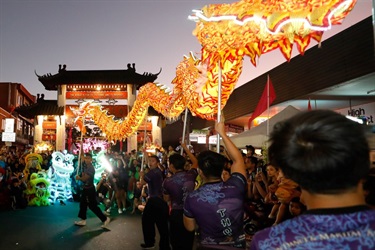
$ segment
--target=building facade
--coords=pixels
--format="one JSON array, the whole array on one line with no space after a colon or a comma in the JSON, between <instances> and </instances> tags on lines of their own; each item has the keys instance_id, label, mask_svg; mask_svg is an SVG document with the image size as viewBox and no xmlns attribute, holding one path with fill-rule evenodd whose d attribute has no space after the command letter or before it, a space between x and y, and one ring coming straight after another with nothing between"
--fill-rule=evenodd
<instances>
[{"instance_id":1,"label":"building facade","mask_svg":"<svg viewBox=\"0 0 375 250\"><path fill-rule=\"evenodd\" d=\"M34 128L33 124L33 120L26 117L17 115L15 111L16 107L24 105L30 105L36 102L36 97L30 94L30 93L23 85L19 83L5 82L0 82L0 91L1 95L0 102L0 110L1 138L0 145L3 146L15 147L15 146L23 148L27 147L29 145L33 144ZM14 133L14 140L12 135L8 134L11 138L5 139L5 134L6 122L12 119L11 124L14 124L13 131L7 133Z\"/></svg>"}]
</instances>

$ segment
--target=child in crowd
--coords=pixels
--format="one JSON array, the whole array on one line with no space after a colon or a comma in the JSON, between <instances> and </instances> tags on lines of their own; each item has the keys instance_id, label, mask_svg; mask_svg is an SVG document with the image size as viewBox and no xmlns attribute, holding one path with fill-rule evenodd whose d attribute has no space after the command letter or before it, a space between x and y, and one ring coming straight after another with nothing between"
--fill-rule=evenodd
<instances>
[{"instance_id":1,"label":"child in crowd","mask_svg":"<svg viewBox=\"0 0 375 250\"><path fill-rule=\"evenodd\" d=\"M134 214L137 208L141 205L142 205L142 200L141 195L142 197L142 192L143 188L141 182L137 181L136 184L136 186L134 190L134 195L133 206L131 214Z\"/></svg>"},{"instance_id":2,"label":"child in crowd","mask_svg":"<svg viewBox=\"0 0 375 250\"><path fill-rule=\"evenodd\" d=\"M12 209L22 209L26 208L28 203L23 193L23 192L26 188L26 184L21 180L17 178L13 178L12 180L12 184L10 186L10 191L9 193L11 197L11 203Z\"/></svg>"},{"instance_id":3,"label":"child in crowd","mask_svg":"<svg viewBox=\"0 0 375 250\"><path fill-rule=\"evenodd\" d=\"M277 195L278 200L280 203L279 204L275 204L270 215L269 214L269 218L275 218L274 226L275 225L280 223L285 219L285 215L287 211L289 202L290 202L292 198L297 197L299 197L301 193L298 188L299 188L297 183L296 183L290 179L286 178L285 177L281 170L279 170L278 182L279 182L277 190L275 192L276 197Z\"/></svg>"},{"instance_id":4,"label":"child in crowd","mask_svg":"<svg viewBox=\"0 0 375 250\"><path fill-rule=\"evenodd\" d=\"M148 196L148 187L146 183L145 185L143 185L141 193L140 202L140 203L137 208L138 208L139 211L143 212L147 202Z\"/></svg>"},{"instance_id":5,"label":"child in crowd","mask_svg":"<svg viewBox=\"0 0 375 250\"><path fill-rule=\"evenodd\" d=\"M306 211L306 206L301 202L300 197L293 197L289 204L289 212L292 217L298 216L302 214L302 213Z\"/></svg>"},{"instance_id":6,"label":"child in crowd","mask_svg":"<svg viewBox=\"0 0 375 250\"><path fill-rule=\"evenodd\" d=\"M231 176L230 169L224 167L221 175L221 180L222 178L223 182L226 182Z\"/></svg>"}]
</instances>

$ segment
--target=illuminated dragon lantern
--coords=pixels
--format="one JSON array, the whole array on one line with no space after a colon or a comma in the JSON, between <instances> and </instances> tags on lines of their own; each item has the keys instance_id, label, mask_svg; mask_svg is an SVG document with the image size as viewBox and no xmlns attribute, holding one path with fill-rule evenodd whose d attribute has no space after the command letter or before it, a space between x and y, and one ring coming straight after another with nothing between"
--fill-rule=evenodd
<instances>
[{"instance_id":1,"label":"illuminated dragon lantern","mask_svg":"<svg viewBox=\"0 0 375 250\"><path fill-rule=\"evenodd\" d=\"M189 18L197 22L196 28L193 33L202 45L201 58L197 60L192 53L181 62L176 69L176 77L172 82L174 86L173 91L168 93L163 86L152 83L148 83L140 88L136 101L132 110L124 120L115 120L96 103L83 103L80 108L83 114L90 116L99 127L106 135L109 140L122 140L135 133L147 115L148 107L151 106L168 119L176 118L187 108L195 115L205 119L214 119L218 110L218 94L219 78L221 74L221 107L224 107L234 89L242 70L243 56L249 56L252 63L256 65L257 58L263 54L279 48L286 59L290 61L293 44L297 44L298 50L302 55L312 39L320 43L323 32L335 24L340 24L346 15L351 11L355 4L356 0L244 0L230 4L214 4L206 6L201 11L196 11Z\"/></svg>"},{"instance_id":2,"label":"illuminated dragon lantern","mask_svg":"<svg viewBox=\"0 0 375 250\"><path fill-rule=\"evenodd\" d=\"M324 31L330 29L332 25L341 24L343 20L354 7L356 0L244 0L230 4L216 4L205 6L202 10L196 11L189 18L198 22L193 33L198 39L202 46L203 53L202 60L214 53L218 53L224 55L227 53L233 53L232 50L250 57L253 64L256 65L256 58L263 54L279 48L287 60L290 60L293 45L295 42L300 53L303 54L310 42L311 38L320 42Z\"/></svg>"}]
</instances>

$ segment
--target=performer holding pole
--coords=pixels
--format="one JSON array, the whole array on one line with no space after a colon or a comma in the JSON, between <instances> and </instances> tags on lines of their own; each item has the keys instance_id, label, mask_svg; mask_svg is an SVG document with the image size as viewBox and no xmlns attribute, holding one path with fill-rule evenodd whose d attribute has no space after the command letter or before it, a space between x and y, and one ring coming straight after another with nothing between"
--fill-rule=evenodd
<instances>
[{"instance_id":1,"label":"performer holding pole","mask_svg":"<svg viewBox=\"0 0 375 250\"><path fill-rule=\"evenodd\" d=\"M96 198L96 190L94 185L94 181L95 169L92 163L92 156L89 152L82 156L83 160L81 170L81 174L76 176L76 180L83 181L83 188L80 199L80 206L78 214L79 220L74 223L75 225L80 226L85 226L87 217L87 207L103 222L102 228L108 229L107 227L110 222L110 218L105 216L99 207Z\"/></svg>"},{"instance_id":2,"label":"performer holding pole","mask_svg":"<svg viewBox=\"0 0 375 250\"><path fill-rule=\"evenodd\" d=\"M79 152L78 159L78 164L76 177L77 176L79 175L81 168L83 149L83 135L85 131L85 116L83 116L82 119L82 127L80 128L81 132L81 136L80 141L81 139Z\"/></svg>"}]
</instances>

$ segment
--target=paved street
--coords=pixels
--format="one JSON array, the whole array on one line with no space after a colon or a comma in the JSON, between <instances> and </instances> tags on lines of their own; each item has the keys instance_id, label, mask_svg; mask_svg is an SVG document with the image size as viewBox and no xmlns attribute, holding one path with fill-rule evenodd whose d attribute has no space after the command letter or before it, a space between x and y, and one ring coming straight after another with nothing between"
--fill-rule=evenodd
<instances>
[{"instance_id":1,"label":"paved street","mask_svg":"<svg viewBox=\"0 0 375 250\"><path fill-rule=\"evenodd\" d=\"M74 221L78 219L77 216L79 208L79 203L75 202L68 202L65 206L57 205L53 205L46 207L28 207L24 210L8 211L0 211L0 249L3 250L24 250L28 249L33 250L57 250L62 249L66 250L81 249L115 249L127 249L131 250L136 249L140 249L139 244L143 242L141 223L141 214L132 215L128 212L120 215L113 209L111 217L112 221L109 226L109 230L101 229L102 222L90 211L88 211L87 225L83 227L74 226Z\"/></svg>"}]
</instances>

